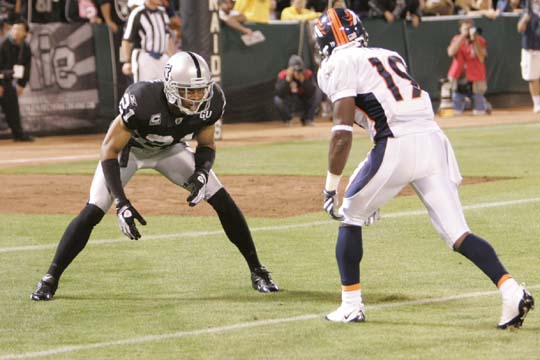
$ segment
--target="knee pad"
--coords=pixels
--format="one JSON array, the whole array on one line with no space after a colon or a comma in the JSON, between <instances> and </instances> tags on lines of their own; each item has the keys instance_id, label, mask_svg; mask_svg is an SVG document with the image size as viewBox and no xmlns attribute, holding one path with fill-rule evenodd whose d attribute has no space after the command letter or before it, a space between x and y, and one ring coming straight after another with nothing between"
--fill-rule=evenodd
<instances>
[{"instance_id":1,"label":"knee pad","mask_svg":"<svg viewBox=\"0 0 540 360\"><path fill-rule=\"evenodd\" d=\"M101 221L105 214L103 210L97 206L92 204L87 204L82 210L78 216L81 222L87 225L92 227L96 225Z\"/></svg>"}]
</instances>

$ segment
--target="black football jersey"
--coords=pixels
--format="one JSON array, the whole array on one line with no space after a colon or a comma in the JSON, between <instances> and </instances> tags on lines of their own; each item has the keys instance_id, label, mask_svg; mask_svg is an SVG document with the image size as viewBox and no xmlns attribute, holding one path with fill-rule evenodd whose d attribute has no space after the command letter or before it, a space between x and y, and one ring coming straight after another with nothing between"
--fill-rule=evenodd
<instances>
[{"instance_id":1,"label":"black football jersey","mask_svg":"<svg viewBox=\"0 0 540 360\"><path fill-rule=\"evenodd\" d=\"M174 114L167 101L164 91L164 81L142 81L129 86L126 90L119 104L119 110L123 123L132 133L131 145L153 149L169 147L174 144L192 139L202 129L213 124L222 117L225 104L225 97L219 85L213 84L213 93L208 110L196 115L183 115Z\"/></svg>"}]
</instances>

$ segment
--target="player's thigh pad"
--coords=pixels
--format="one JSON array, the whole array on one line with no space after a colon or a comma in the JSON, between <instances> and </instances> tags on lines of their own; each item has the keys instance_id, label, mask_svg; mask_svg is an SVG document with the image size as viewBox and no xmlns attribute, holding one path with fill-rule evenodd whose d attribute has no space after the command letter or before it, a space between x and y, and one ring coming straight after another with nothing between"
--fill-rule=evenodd
<instances>
[{"instance_id":1,"label":"player's thigh pad","mask_svg":"<svg viewBox=\"0 0 540 360\"><path fill-rule=\"evenodd\" d=\"M521 66L522 78L527 81L536 80L540 79L540 50L533 50L521 49L521 60L520 64Z\"/></svg>"},{"instance_id":2,"label":"player's thigh pad","mask_svg":"<svg viewBox=\"0 0 540 360\"><path fill-rule=\"evenodd\" d=\"M106 213L114 200L108 189L101 165L99 161L95 172L90 189L90 196L88 202L89 203L97 206ZM137 170L138 166L136 158L130 154L130 157L126 167L120 167L120 173L123 186L127 184L133 175Z\"/></svg>"},{"instance_id":3,"label":"player's thigh pad","mask_svg":"<svg viewBox=\"0 0 540 360\"><path fill-rule=\"evenodd\" d=\"M440 236L451 249L456 240L466 232L470 231L465 219L459 197L458 188L461 178L455 157L451 146L444 134L441 133L430 134L428 141L425 145L425 153L429 155L428 167L424 172L416 174L415 178L412 182L413 187L428 211L433 225Z\"/></svg>"},{"instance_id":4,"label":"player's thigh pad","mask_svg":"<svg viewBox=\"0 0 540 360\"><path fill-rule=\"evenodd\" d=\"M381 207L387 202L396 196L399 192L409 181L409 175L407 168L409 165L408 160L400 155L403 150L402 141L400 138L389 138L378 142L370 152L367 157L356 169L350 179L344 197L342 206L340 210L345 218L344 223L352 225L362 226L367 218L376 210Z\"/></svg>"},{"instance_id":5,"label":"player's thigh pad","mask_svg":"<svg viewBox=\"0 0 540 360\"><path fill-rule=\"evenodd\" d=\"M154 168L175 184L182 187L193 173L194 173L195 169L194 151L183 143L178 143L159 154ZM215 194L223 186L213 171L210 171L206 188L205 196L205 200L207 200Z\"/></svg>"}]
</instances>

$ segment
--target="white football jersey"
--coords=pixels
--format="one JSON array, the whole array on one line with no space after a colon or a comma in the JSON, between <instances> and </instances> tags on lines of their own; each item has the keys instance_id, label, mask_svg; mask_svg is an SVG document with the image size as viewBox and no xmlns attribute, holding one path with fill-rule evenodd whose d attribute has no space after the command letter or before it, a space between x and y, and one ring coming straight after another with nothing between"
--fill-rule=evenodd
<instances>
[{"instance_id":1,"label":"white football jersey","mask_svg":"<svg viewBox=\"0 0 540 360\"><path fill-rule=\"evenodd\" d=\"M421 89L414 79L409 75L404 61L398 53L380 48L370 48L360 47L352 44L334 49L332 55L323 61L318 73L318 83L323 92L330 98L333 103L340 99L354 96L357 109L355 116L355 122L367 130L371 138L376 140L388 137L398 137L409 134L431 132L439 130L439 126L434 120L434 115L429 94Z\"/></svg>"}]
</instances>

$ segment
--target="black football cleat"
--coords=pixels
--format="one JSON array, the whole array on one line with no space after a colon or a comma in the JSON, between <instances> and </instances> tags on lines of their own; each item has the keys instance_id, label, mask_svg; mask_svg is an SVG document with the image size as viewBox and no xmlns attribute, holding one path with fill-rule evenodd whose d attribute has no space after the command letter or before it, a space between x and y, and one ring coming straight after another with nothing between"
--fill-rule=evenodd
<instances>
[{"instance_id":1,"label":"black football cleat","mask_svg":"<svg viewBox=\"0 0 540 360\"><path fill-rule=\"evenodd\" d=\"M31 295L31 299L35 301L45 301L52 300L57 288L58 284L57 280L53 276L49 274L45 274L42 279L38 283L36 289Z\"/></svg>"},{"instance_id":2,"label":"black football cleat","mask_svg":"<svg viewBox=\"0 0 540 360\"><path fill-rule=\"evenodd\" d=\"M280 290L277 284L275 284L270 275L269 271L263 266L251 270L252 287L256 290L263 293L276 292Z\"/></svg>"}]
</instances>

